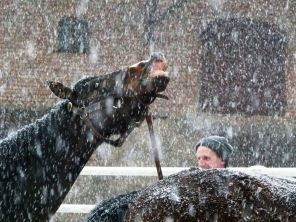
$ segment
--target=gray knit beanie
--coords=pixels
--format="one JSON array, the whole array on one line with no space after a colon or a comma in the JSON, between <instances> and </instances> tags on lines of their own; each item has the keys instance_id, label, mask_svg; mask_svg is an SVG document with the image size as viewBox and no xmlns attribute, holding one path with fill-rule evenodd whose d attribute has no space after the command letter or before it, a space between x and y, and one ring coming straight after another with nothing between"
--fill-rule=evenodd
<instances>
[{"instance_id":1,"label":"gray knit beanie","mask_svg":"<svg viewBox=\"0 0 296 222\"><path fill-rule=\"evenodd\" d=\"M228 162L229 158L231 155L233 151L233 147L229 144L227 139L225 137L217 136L210 136L208 137L203 138L196 144L195 149L197 150L199 146L205 146L209 148L215 152L221 159Z\"/></svg>"}]
</instances>

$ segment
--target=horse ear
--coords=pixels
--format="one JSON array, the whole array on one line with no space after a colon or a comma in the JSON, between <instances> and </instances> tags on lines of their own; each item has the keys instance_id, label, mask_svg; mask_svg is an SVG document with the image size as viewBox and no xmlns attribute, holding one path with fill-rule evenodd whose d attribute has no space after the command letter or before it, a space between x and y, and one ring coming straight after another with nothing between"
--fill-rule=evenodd
<instances>
[{"instance_id":1,"label":"horse ear","mask_svg":"<svg viewBox=\"0 0 296 222\"><path fill-rule=\"evenodd\" d=\"M47 83L51 91L58 97L62 99L70 99L73 91L69 88L65 86L61 83L52 81L48 80L50 81L47 81Z\"/></svg>"}]
</instances>

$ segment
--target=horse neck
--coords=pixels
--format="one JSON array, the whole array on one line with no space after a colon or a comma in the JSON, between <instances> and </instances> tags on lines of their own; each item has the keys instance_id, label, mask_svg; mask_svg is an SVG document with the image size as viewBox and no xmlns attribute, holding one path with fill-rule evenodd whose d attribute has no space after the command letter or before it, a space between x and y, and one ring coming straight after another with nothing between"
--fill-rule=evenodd
<instances>
[{"instance_id":1,"label":"horse neck","mask_svg":"<svg viewBox=\"0 0 296 222\"><path fill-rule=\"evenodd\" d=\"M6 199L0 204L0 219L9 219L26 220L29 214L37 221L47 220L58 208L62 202L84 166L97 146L103 142L91 136L91 134L79 117L67 111L67 102L62 102L41 119L18 131L14 134L0 142L0 153L1 161L0 166L1 190L7 193ZM12 204L12 200L18 197L18 204ZM12 189L8 184L15 184L15 188Z\"/></svg>"}]
</instances>

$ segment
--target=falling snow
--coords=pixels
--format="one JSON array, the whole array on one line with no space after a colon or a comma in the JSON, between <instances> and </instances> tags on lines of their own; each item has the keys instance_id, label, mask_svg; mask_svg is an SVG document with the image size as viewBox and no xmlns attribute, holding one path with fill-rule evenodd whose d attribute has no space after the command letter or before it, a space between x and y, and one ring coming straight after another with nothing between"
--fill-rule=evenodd
<instances>
[{"instance_id":1,"label":"falling snow","mask_svg":"<svg viewBox=\"0 0 296 222\"><path fill-rule=\"evenodd\" d=\"M105 143L85 151L78 149L76 155L70 152L72 146L83 147L78 131L85 130L85 126L66 127L71 118L66 121L60 108L65 100L53 95L47 84L48 80L59 82L72 89L79 80L91 76L102 76L117 70L125 70L128 66L146 59L153 52L162 52L167 58L170 81L163 94L168 96L169 100L157 98L150 107L150 111L156 118L153 122L157 149L162 167L195 167L195 153L194 146L201 137L214 134L227 137L235 149L230 163L230 167L248 167L256 165L267 167L295 167L296 124L295 120L296 100L295 82L296 60L295 46L296 34L295 25L296 5L292 0L276 1L244 1L214 0L196 1L180 0L112 1L72 0L68 1L12 0L2 4L0 11L1 20L0 45L1 52L0 67L0 138L1 156L0 169L5 168L2 179L19 178L14 193L12 184L0 190L9 192L0 203L0 219L4 201L10 202L9 197L16 203L21 203L23 197L27 195L24 187L27 182L27 174L34 178L45 178L50 170L64 172L63 177L53 174L49 176L56 184L51 188L44 185L36 194L45 212L47 200L61 195L64 203L96 204L115 196L144 188L157 182L157 177L81 176L74 182L77 175L69 171L79 171L84 163L89 166L154 167L153 147L146 122L142 120L129 125L133 129L122 146L117 148ZM109 96L101 104L97 101L89 107L89 116L95 127L103 128L109 118L114 118L114 111L123 107L122 101ZM183 203L179 187L173 186L168 189L156 191L174 203ZM120 96L123 92L124 78L118 75L115 79L116 90L111 92ZM99 99L100 93L110 90L108 85L101 86L98 82L93 85L103 91L93 93L88 91L89 98ZM188 203L184 210L192 217L199 212L193 203ZM85 143L92 144L95 140L95 132L86 132ZM263 187L258 187L253 193L258 200L265 191ZM69 135L74 131L73 140L75 144L64 138L64 133ZM72 190L64 187L64 180L74 183ZM55 123L64 125L64 131L60 132L54 127ZM66 156L70 165L64 165L58 159ZM200 202L206 204L208 196L202 192ZM85 217L80 215L75 218L68 216L66 220L75 221ZM163 221L174 221L173 215L166 215ZM20 163L14 170L9 158ZM118 138L119 134L110 130L112 140ZM55 221L65 221L64 216L56 215ZM247 209L244 213L247 219L252 216ZM29 212L26 218L33 220L34 214ZM21 206L16 204L15 211L21 213ZM123 118L128 118L131 113L122 113ZM16 175L7 173L8 166ZM37 181L32 187L42 186ZM246 201L246 207L255 208ZM215 215L213 219L219 221L219 215ZM104 108L104 114L96 112ZM286 219L285 215L280 215L281 220ZM51 155L51 161L44 160ZM216 189L219 194L224 190ZM139 221L144 219L139 215Z\"/></svg>"}]
</instances>

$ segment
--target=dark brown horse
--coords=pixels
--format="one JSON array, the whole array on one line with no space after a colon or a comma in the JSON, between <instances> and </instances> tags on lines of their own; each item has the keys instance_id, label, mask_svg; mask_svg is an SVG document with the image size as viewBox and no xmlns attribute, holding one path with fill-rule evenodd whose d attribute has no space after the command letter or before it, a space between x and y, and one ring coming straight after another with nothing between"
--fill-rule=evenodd
<instances>
[{"instance_id":1,"label":"dark brown horse","mask_svg":"<svg viewBox=\"0 0 296 222\"><path fill-rule=\"evenodd\" d=\"M296 180L292 178L269 177L271 176L249 173L244 173L226 169L215 169L201 170L197 168L193 168L170 176L138 191L133 192L121 195L99 203L90 213L87 217L87 222L100 222L104 221L121 222L134 222L138 221L149 222L169 221L188 222L204 221L209 222L217 221L222 222L236 222L240 221L259 222L280 222L285 221L292 222L296 221Z\"/></svg>"},{"instance_id":2,"label":"dark brown horse","mask_svg":"<svg viewBox=\"0 0 296 222\"><path fill-rule=\"evenodd\" d=\"M169 81L166 71L167 67L166 62L162 54L154 53L149 60L141 62L122 70L106 75L87 78L78 81L71 90L60 83L54 82L48 82L50 88L56 95L64 100L58 104L47 114L42 118L18 131L14 134L0 141L0 190L1 194L0 205L0 221L46 221L55 213L86 163L94 151L101 143L106 142L119 147L131 131L142 123L151 103L158 97L162 97L159 93L165 89ZM111 141L110 137L115 135L115 139Z\"/></svg>"}]
</instances>

